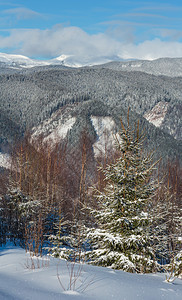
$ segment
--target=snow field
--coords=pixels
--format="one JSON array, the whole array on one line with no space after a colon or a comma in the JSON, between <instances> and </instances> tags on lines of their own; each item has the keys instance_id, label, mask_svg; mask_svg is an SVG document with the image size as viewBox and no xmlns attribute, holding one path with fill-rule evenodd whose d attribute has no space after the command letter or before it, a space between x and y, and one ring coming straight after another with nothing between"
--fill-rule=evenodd
<instances>
[{"instance_id":1,"label":"snow field","mask_svg":"<svg viewBox=\"0 0 182 300\"><path fill-rule=\"evenodd\" d=\"M50 258L39 259L40 268L31 269L27 267L27 262L31 263L30 255L20 248L11 246L0 248L0 300L9 300L13 299L20 300L68 300L76 299L85 300L134 300L138 299L143 300L182 300L182 280L176 279L173 284L165 283L165 274L151 274L147 275L141 274L132 274L107 268L87 265L81 265L81 272L76 282L75 290L64 290L58 280L58 274L62 284L66 289L69 285L70 279L68 268L66 261ZM74 272L80 268L80 264L74 264ZM36 266L37 257L34 262ZM41 259L43 262L41 266ZM82 288L79 287L81 283Z\"/></svg>"}]
</instances>

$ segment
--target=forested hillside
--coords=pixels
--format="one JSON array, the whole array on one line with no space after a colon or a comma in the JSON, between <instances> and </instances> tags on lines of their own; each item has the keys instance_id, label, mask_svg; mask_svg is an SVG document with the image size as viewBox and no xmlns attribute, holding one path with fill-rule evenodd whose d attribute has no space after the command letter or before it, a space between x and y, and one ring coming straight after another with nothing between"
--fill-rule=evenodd
<instances>
[{"instance_id":1,"label":"forested hillside","mask_svg":"<svg viewBox=\"0 0 182 300\"><path fill-rule=\"evenodd\" d=\"M48 67L40 67L18 71L12 74L12 71L0 75L0 79L1 89L0 88L1 130L1 149L16 136L21 136L25 130L29 130L34 126L38 126L42 121L51 117L58 109L63 116L65 110L69 109L71 116L80 115L83 120L83 115L108 116L112 116L118 127L120 117L124 117L129 106L131 110L133 122L139 118L146 129L150 145L155 148L159 148L163 156L174 154L179 156L181 152L181 121L182 81L180 77L176 78L171 78L163 76L156 76L140 72L119 71L110 69L106 66L78 68L80 69L67 68L60 66L52 66ZM147 122L143 117L145 113L150 112L155 105L162 101L168 104L166 113L159 129Z\"/></svg>"}]
</instances>

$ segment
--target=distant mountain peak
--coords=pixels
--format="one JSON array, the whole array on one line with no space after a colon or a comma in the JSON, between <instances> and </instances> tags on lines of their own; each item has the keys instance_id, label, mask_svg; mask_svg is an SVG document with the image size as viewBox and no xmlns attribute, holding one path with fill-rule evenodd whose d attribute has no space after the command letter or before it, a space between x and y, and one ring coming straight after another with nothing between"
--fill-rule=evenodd
<instances>
[{"instance_id":1,"label":"distant mountain peak","mask_svg":"<svg viewBox=\"0 0 182 300\"><path fill-rule=\"evenodd\" d=\"M70 57L72 57L72 55L67 55L63 54L60 56L56 57L56 60L63 61Z\"/></svg>"},{"instance_id":2,"label":"distant mountain peak","mask_svg":"<svg viewBox=\"0 0 182 300\"><path fill-rule=\"evenodd\" d=\"M24 68L28 68L37 66L41 66L50 65L50 62L48 61L38 60L29 58L29 57L23 55L13 54L0 53L0 63L3 63L9 66L14 67L16 66Z\"/></svg>"}]
</instances>

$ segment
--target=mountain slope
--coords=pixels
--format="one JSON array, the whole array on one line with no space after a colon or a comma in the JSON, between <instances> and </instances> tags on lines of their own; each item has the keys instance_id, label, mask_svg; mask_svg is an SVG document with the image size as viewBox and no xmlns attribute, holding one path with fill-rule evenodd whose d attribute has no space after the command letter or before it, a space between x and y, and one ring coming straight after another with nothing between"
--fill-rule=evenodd
<instances>
[{"instance_id":1,"label":"mountain slope","mask_svg":"<svg viewBox=\"0 0 182 300\"><path fill-rule=\"evenodd\" d=\"M151 145L157 148L163 149L163 155L167 155L167 152L173 154L181 155L181 135L182 121L181 117L182 101L182 78L178 77L156 76L137 71L120 71L111 69L102 65L95 67L73 68L65 68L62 66L48 66L17 70L13 73L0 74L0 80L1 84L0 97L1 120L0 124L1 128L1 147L10 142L19 132L19 136L28 129L39 126L43 122L53 116L57 112L60 119L60 112L65 124L68 114L70 118L79 118L79 122L74 121L82 127L91 117L111 117L115 122L117 127L119 127L120 117L124 118L129 106L132 112L132 122L134 123L139 117L142 123L147 129L148 137ZM158 128L144 119L146 118L156 106L161 107L163 118L161 120ZM92 121L89 126L96 135L97 129L92 127ZM74 140L74 134L69 127L71 135ZM89 118L82 117L87 115ZM7 123L7 127L3 125ZM10 123L14 124L9 126Z\"/></svg>"},{"instance_id":2,"label":"mountain slope","mask_svg":"<svg viewBox=\"0 0 182 300\"><path fill-rule=\"evenodd\" d=\"M105 152L105 148L114 147L114 139L113 135L119 130L121 129L120 119L121 117L125 125L127 122L127 111L121 106L117 106L117 111L111 107L99 101L88 101L83 104L81 103L69 105L56 111L51 117L44 121L37 127L35 126L32 130L33 137L36 138L42 137L45 141L49 141L52 146L62 138L66 138L68 142L68 145L73 145L77 144L81 135L86 131L89 137L92 142L95 154L98 155L100 151ZM147 151L156 150L157 157L161 156L166 159L169 157L171 158L177 157L181 158L182 150L182 144L176 140L171 136L147 121L146 119L132 111L130 111L130 124L134 127L137 120L140 120L140 127L146 134L147 140L146 138L145 148Z\"/></svg>"},{"instance_id":3,"label":"mountain slope","mask_svg":"<svg viewBox=\"0 0 182 300\"><path fill-rule=\"evenodd\" d=\"M104 65L104 67L114 70L121 71L139 71L155 75L163 75L167 76L172 77L182 76L182 58L159 58L159 59L148 61L150 60L145 60L125 61L121 62L121 61L110 62Z\"/></svg>"}]
</instances>

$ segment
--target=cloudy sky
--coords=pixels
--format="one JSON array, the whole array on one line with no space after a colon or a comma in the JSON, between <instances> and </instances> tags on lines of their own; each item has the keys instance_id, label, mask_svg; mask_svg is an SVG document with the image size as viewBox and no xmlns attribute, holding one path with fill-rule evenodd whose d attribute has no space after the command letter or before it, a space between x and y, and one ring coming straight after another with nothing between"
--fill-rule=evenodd
<instances>
[{"instance_id":1,"label":"cloudy sky","mask_svg":"<svg viewBox=\"0 0 182 300\"><path fill-rule=\"evenodd\" d=\"M32 0L28 1L22 0L0 0L0 52L17 54L21 54L32 58L47 59L58 57L64 54L78 59L87 61L98 60L102 57L113 58L119 57L125 59L155 59L161 57L182 57L182 4L181 0L160 0L148 1L130 0L126 1L118 0Z\"/></svg>"}]
</instances>

